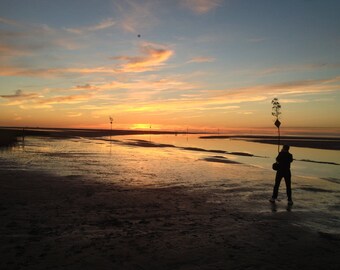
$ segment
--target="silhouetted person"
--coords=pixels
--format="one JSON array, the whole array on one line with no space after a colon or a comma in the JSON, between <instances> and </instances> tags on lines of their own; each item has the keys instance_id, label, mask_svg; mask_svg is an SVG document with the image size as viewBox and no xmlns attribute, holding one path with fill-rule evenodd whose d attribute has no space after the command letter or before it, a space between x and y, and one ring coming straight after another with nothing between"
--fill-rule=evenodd
<instances>
[{"instance_id":1,"label":"silhouetted person","mask_svg":"<svg viewBox=\"0 0 340 270\"><path fill-rule=\"evenodd\" d=\"M284 178L286 185L286 191L288 200L288 204L292 205L293 203L292 199L291 182L291 176L290 165L293 160L293 157L291 153L289 153L289 147L288 145L284 145L281 151L276 158L276 160L278 164L278 168L275 179L275 184L274 186L272 198L271 197L270 202L274 203L278 196L278 193L281 180Z\"/></svg>"}]
</instances>

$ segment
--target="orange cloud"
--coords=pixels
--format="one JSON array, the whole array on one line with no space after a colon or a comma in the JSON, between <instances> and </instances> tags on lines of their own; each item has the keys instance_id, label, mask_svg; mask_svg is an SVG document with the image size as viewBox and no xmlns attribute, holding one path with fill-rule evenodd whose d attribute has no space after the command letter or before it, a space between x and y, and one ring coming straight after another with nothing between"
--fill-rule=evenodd
<instances>
[{"instance_id":1,"label":"orange cloud","mask_svg":"<svg viewBox=\"0 0 340 270\"><path fill-rule=\"evenodd\" d=\"M156 44L146 43L141 46L141 52L144 56L121 56L113 57L112 59L125 61L126 63L121 65L120 72L141 72L153 70L159 67L172 56L174 52L172 50L168 49L163 46Z\"/></svg>"}]
</instances>

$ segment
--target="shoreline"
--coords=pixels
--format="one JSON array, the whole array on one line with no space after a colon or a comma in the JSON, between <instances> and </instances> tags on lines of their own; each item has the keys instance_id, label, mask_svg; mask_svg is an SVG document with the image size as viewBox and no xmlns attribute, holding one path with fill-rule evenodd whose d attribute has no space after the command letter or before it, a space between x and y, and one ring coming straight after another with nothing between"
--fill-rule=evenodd
<instances>
[{"instance_id":1,"label":"shoreline","mask_svg":"<svg viewBox=\"0 0 340 270\"><path fill-rule=\"evenodd\" d=\"M240 201L234 193L211 189L194 189L187 187L127 187L78 176L68 176L62 177L39 171L7 170L1 168L0 209L3 218L0 227L3 258L0 262L1 269L113 269L260 269L320 269L327 266L328 269L336 269L339 264L340 239L336 236L323 232L314 232L295 223L309 213L289 211L273 212L269 210L264 212L253 212L247 205L253 203ZM223 203L210 202L217 195Z\"/></svg>"},{"instance_id":2,"label":"shoreline","mask_svg":"<svg viewBox=\"0 0 340 270\"><path fill-rule=\"evenodd\" d=\"M63 138L90 137L118 136L127 135L175 135L179 134L202 135L202 133L192 133L168 131L136 130L101 130L79 129L68 129L62 128L56 129L50 128L52 129L29 128L25 129L19 128L8 128L0 127L0 146L5 146L16 142L20 138L24 139L25 137L34 136L44 137ZM322 137L318 136L314 137L310 136L281 136L280 145L287 144L294 147L299 147L320 149L329 150L340 150L340 138L336 137ZM271 144L277 145L278 141L277 136L259 135L206 135L198 137L201 139L227 139L242 140L260 143Z\"/></svg>"},{"instance_id":3,"label":"shoreline","mask_svg":"<svg viewBox=\"0 0 340 270\"><path fill-rule=\"evenodd\" d=\"M38 136L45 137L43 136L50 137L70 138L79 137L97 137L110 136L129 135L160 134L184 134L181 132L167 131L145 130L113 130L91 129L82 129L60 128L22 128L0 127L0 134L5 133L20 137L21 136Z\"/></svg>"}]
</instances>

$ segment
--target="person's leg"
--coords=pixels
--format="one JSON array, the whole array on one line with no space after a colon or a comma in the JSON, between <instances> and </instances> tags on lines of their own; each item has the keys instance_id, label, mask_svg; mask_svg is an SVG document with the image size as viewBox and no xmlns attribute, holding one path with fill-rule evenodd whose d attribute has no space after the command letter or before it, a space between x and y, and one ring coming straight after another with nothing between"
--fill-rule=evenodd
<instances>
[{"instance_id":1,"label":"person's leg","mask_svg":"<svg viewBox=\"0 0 340 270\"><path fill-rule=\"evenodd\" d=\"M278 193L280 184L282 178L282 174L278 171L277 171L275 179L275 186L274 184L272 199L276 199L278 197Z\"/></svg>"},{"instance_id":2,"label":"person's leg","mask_svg":"<svg viewBox=\"0 0 340 270\"><path fill-rule=\"evenodd\" d=\"M285 173L284 177L286 185L286 190L288 201L292 201L292 197L291 184L291 172L289 171Z\"/></svg>"}]
</instances>

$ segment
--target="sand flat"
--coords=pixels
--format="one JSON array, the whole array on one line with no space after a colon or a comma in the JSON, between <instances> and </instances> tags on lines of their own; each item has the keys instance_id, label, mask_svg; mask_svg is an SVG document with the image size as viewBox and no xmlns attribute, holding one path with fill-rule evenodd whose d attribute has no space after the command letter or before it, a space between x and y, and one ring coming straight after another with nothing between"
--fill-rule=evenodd
<instances>
[{"instance_id":1,"label":"sand flat","mask_svg":"<svg viewBox=\"0 0 340 270\"><path fill-rule=\"evenodd\" d=\"M196 189L185 187L143 188L118 186L112 183L104 183L78 176L63 177L37 171L9 170L0 169L1 227L1 251L3 255L0 264L0 269L274 269L336 269L339 264L340 239L334 234L320 233L295 224L303 217L303 213L291 211L265 211L261 213L255 212L244 202L237 200L237 193L241 194L241 190L215 189ZM285 207L283 203L277 207Z\"/></svg>"}]
</instances>

